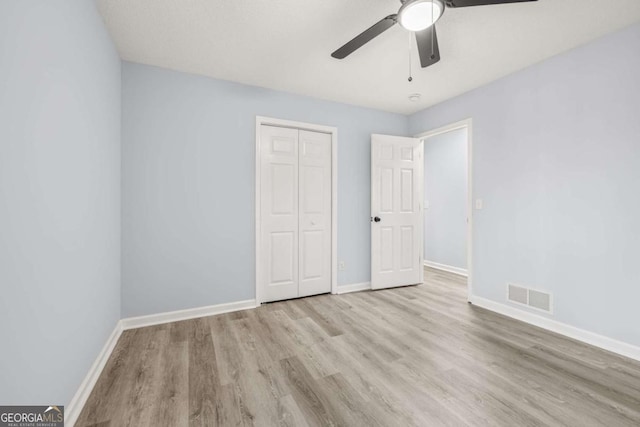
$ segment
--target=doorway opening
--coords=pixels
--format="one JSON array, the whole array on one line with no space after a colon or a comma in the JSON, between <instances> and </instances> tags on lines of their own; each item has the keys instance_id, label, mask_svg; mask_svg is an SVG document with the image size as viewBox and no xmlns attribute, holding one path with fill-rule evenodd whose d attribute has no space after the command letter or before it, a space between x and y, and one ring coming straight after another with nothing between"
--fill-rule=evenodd
<instances>
[{"instance_id":1,"label":"doorway opening","mask_svg":"<svg viewBox=\"0 0 640 427\"><path fill-rule=\"evenodd\" d=\"M447 276L449 283L466 284L468 301L472 294L472 148L472 123L470 118L418 135L424 144L424 186L423 219L425 284L431 279L438 280L438 276Z\"/></svg>"}]
</instances>

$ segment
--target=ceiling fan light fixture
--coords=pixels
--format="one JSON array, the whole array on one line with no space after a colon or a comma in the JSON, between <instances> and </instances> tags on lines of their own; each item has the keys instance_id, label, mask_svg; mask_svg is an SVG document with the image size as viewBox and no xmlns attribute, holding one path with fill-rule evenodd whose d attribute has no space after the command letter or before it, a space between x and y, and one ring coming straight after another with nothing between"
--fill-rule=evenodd
<instances>
[{"instance_id":1,"label":"ceiling fan light fixture","mask_svg":"<svg viewBox=\"0 0 640 427\"><path fill-rule=\"evenodd\" d=\"M444 3L440 0L406 0L403 4L398 13L398 21L403 28L414 32L421 31L433 25L441 17L444 10Z\"/></svg>"}]
</instances>

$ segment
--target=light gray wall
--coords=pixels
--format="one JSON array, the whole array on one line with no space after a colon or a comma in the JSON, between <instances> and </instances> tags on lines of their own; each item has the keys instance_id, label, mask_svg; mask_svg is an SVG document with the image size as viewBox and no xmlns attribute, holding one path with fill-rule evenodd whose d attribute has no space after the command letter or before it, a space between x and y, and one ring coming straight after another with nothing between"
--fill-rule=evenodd
<instances>
[{"instance_id":1,"label":"light gray wall","mask_svg":"<svg viewBox=\"0 0 640 427\"><path fill-rule=\"evenodd\" d=\"M505 303L505 283L512 282L553 291L555 304L554 318L562 322L640 346L640 276L639 261L640 209L640 23L549 60L410 117L410 132L418 133L469 117L473 117L473 197L484 199L484 210L474 210L473 289L476 295Z\"/></svg>"},{"instance_id":2,"label":"light gray wall","mask_svg":"<svg viewBox=\"0 0 640 427\"><path fill-rule=\"evenodd\" d=\"M462 269L467 269L467 220L467 129L458 129L426 139L424 147L425 206L424 219L424 260Z\"/></svg>"},{"instance_id":3,"label":"light gray wall","mask_svg":"<svg viewBox=\"0 0 640 427\"><path fill-rule=\"evenodd\" d=\"M3 0L0 6L0 404L68 404L116 324L120 313L120 61L92 1L80 0L50 1Z\"/></svg>"},{"instance_id":4,"label":"light gray wall","mask_svg":"<svg viewBox=\"0 0 640 427\"><path fill-rule=\"evenodd\" d=\"M338 127L338 258L346 262L346 271L339 272L339 285L370 281L370 133L406 135L408 117L325 101L142 65L124 62L123 70L123 316L134 316L255 298L255 116L260 115Z\"/></svg>"}]
</instances>

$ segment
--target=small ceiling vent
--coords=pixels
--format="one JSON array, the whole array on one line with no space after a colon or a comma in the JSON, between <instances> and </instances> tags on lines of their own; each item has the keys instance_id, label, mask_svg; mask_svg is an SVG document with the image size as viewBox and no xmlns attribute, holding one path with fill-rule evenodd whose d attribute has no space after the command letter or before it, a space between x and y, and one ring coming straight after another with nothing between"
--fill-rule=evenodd
<instances>
[{"instance_id":1,"label":"small ceiling vent","mask_svg":"<svg viewBox=\"0 0 640 427\"><path fill-rule=\"evenodd\" d=\"M507 297L508 301L518 304L523 305L549 313L552 313L552 298L550 293L532 289L512 284L507 284Z\"/></svg>"}]
</instances>

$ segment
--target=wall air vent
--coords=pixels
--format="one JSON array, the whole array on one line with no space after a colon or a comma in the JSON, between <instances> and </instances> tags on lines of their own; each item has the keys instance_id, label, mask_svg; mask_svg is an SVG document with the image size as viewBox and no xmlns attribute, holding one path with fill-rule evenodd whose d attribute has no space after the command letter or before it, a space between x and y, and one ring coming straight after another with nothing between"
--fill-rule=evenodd
<instances>
[{"instance_id":1,"label":"wall air vent","mask_svg":"<svg viewBox=\"0 0 640 427\"><path fill-rule=\"evenodd\" d=\"M507 300L511 302L526 306L549 313L552 313L552 298L550 293L532 289L517 285L511 284L507 284Z\"/></svg>"}]
</instances>

